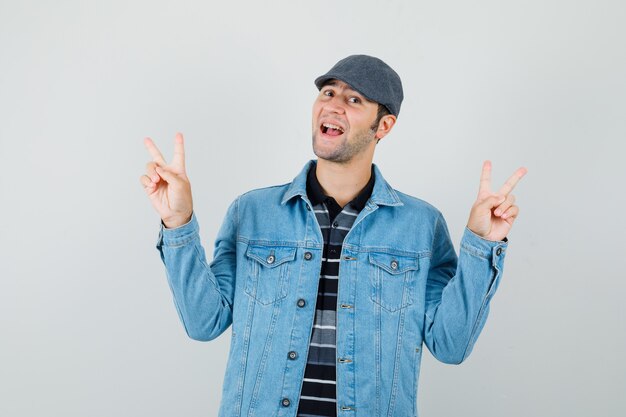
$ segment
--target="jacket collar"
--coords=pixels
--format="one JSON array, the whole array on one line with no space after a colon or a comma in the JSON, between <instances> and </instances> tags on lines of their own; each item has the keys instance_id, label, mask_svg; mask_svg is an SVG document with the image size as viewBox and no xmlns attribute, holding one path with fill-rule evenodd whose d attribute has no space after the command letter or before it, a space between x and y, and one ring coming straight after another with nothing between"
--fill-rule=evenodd
<instances>
[{"instance_id":1,"label":"jacket collar","mask_svg":"<svg viewBox=\"0 0 626 417\"><path fill-rule=\"evenodd\" d=\"M373 164L375 179L373 191L367 204L395 206L402 206L403 204L397 194L383 177L377 165ZM307 176L309 169L317 162L314 160L310 160L305 165L300 172L289 185L280 204L283 205L288 201L296 196L300 196L308 201L306 189Z\"/></svg>"}]
</instances>

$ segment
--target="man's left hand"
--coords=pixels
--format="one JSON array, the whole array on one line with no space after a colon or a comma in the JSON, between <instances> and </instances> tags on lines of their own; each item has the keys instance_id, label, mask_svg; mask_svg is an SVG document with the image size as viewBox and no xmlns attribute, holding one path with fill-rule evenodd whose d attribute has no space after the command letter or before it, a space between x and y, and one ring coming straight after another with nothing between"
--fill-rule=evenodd
<instances>
[{"instance_id":1,"label":"man's left hand","mask_svg":"<svg viewBox=\"0 0 626 417\"><path fill-rule=\"evenodd\" d=\"M501 241L506 237L519 213L519 207L514 205L515 199L514 195L510 194L517 183L527 172L526 168L520 167L505 183L497 193L491 192L491 161L485 161L483 165L478 195L476 200L472 207L467 226L471 231L487 240L496 241Z\"/></svg>"}]
</instances>

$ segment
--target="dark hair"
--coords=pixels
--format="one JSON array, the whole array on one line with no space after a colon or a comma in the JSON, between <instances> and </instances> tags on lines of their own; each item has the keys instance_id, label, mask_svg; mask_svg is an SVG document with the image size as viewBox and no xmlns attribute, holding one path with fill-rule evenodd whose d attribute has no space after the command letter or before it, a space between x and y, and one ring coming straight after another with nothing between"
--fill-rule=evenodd
<instances>
[{"instance_id":1,"label":"dark hair","mask_svg":"<svg viewBox=\"0 0 626 417\"><path fill-rule=\"evenodd\" d=\"M375 120L370 127L371 130L375 132L378 128L379 123L383 116L391 114L387 107L379 103L378 102L378 107L376 119ZM377 143L381 140L379 139L378 138Z\"/></svg>"}]
</instances>

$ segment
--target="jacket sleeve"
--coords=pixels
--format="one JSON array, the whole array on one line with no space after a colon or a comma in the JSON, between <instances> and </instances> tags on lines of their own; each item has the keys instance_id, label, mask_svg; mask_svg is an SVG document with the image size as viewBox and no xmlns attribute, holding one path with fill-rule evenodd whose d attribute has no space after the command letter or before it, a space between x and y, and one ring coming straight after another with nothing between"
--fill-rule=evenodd
<instances>
[{"instance_id":1,"label":"jacket sleeve","mask_svg":"<svg viewBox=\"0 0 626 417\"><path fill-rule=\"evenodd\" d=\"M433 241L431 264L426 286L426 311L424 336L425 342L431 353L443 363L458 364L467 358L486 321L489 309L489 303L497 288L502 272L505 252L508 245L506 241L491 241L478 236L466 227L461 241L459 258L455 253L444 218L440 213L435 225Z\"/></svg>"},{"instance_id":2,"label":"jacket sleeve","mask_svg":"<svg viewBox=\"0 0 626 417\"><path fill-rule=\"evenodd\" d=\"M226 330L232 322L232 310L236 272L236 246L238 218L237 214L238 198L229 207L216 239L213 261L208 265L205 255L205 251L200 241L198 221L194 212L190 221L182 226L171 229L165 228L162 222L158 240L156 245L166 269L167 278L178 314L188 336L194 340L206 341L214 339Z\"/></svg>"}]
</instances>

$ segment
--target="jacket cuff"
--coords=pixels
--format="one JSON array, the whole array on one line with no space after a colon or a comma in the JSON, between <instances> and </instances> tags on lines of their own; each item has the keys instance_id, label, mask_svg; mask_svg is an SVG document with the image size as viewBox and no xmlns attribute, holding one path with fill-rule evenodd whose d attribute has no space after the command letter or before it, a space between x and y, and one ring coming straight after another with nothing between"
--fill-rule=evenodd
<instances>
[{"instance_id":1,"label":"jacket cuff","mask_svg":"<svg viewBox=\"0 0 626 417\"><path fill-rule=\"evenodd\" d=\"M501 269L502 265L508 245L508 239L500 241L493 241L485 239L473 232L466 226L461 241L461 249L466 251L473 255L492 261L493 268Z\"/></svg>"},{"instance_id":2,"label":"jacket cuff","mask_svg":"<svg viewBox=\"0 0 626 417\"><path fill-rule=\"evenodd\" d=\"M199 225L194 211L192 211L191 219L186 223L175 228L166 228L162 220L161 219L159 234L156 247L164 246L180 246L185 244L197 237L199 232Z\"/></svg>"}]
</instances>

